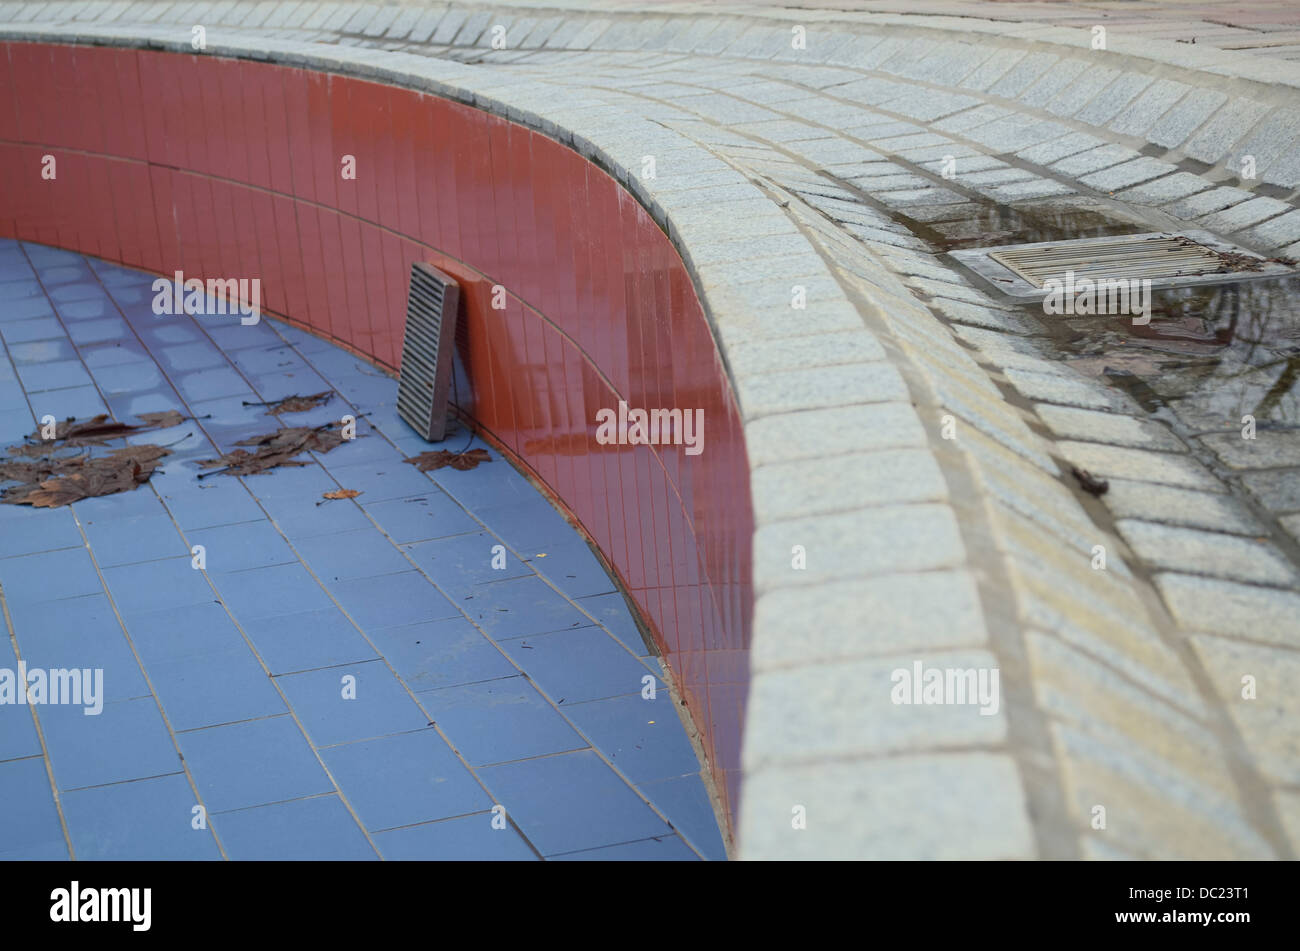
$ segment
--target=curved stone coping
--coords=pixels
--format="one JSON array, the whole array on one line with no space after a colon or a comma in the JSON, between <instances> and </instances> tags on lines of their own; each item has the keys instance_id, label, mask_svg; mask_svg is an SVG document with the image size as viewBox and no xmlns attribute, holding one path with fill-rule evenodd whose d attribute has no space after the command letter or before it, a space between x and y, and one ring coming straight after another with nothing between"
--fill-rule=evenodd
<instances>
[{"instance_id":1,"label":"curved stone coping","mask_svg":"<svg viewBox=\"0 0 1300 951\"><path fill-rule=\"evenodd\" d=\"M1215 165L1246 153L1260 157L1260 181L1289 190L1300 186L1300 148L1284 158L1296 131L1295 90L1300 88L1300 65L1174 41L1125 36L1122 25L1109 29L1104 50L1093 50L1091 30L970 17L784 9L732 5L674 4L645 11L604 9L602 5L562 0L522 0L486 9L468 2L428 9L390 4L323 4L275 12L255 3L230 0L201 4L0 4L0 24L10 8L16 22L69 20L92 34L114 20L147 28L166 19L180 26L200 22L300 34L305 38L394 46L402 43L491 48L493 25L504 26L513 49L654 51L763 59L861 69L934 83L1012 105L1040 107L1063 122L1089 126L1106 139L1170 150L1173 162L1186 158ZM1099 93L1123 98L1124 108L1089 115L1090 100ZM1134 94L1126 85L1133 72L1156 80ZM791 29L804 27L806 48L791 49ZM1038 102L1046 90L1063 93L1052 103Z\"/></svg>"},{"instance_id":2,"label":"curved stone coping","mask_svg":"<svg viewBox=\"0 0 1300 951\"><path fill-rule=\"evenodd\" d=\"M1001 45L1038 45L1062 47L1074 52L1083 51L1092 52L1093 33L1088 29L1040 24L1010 20L904 13L871 12L849 16L835 11L770 11L749 9L746 14L753 17L852 25L864 24L889 28L967 34L975 33L996 40ZM1110 24L1100 18L1097 25L1107 27L1106 49L1098 52L1113 64L1130 58L1158 66L1172 66L1184 71L1212 73L1222 77L1269 85L1280 84L1300 88L1300 65L1280 60L1271 61L1232 51L1162 39L1126 37L1122 24ZM1014 8L998 12L1012 13Z\"/></svg>"},{"instance_id":3,"label":"curved stone coping","mask_svg":"<svg viewBox=\"0 0 1300 951\"><path fill-rule=\"evenodd\" d=\"M268 10L249 0L202 3L123 3L112 0L37 4L17 2L0 3L0 23L69 20L86 23L115 21L150 23L182 15L194 21L283 30L301 28L324 31L358 24L358 31L375 38L402 36L429 23L427 40L439 26L437 16L454 8L489 9L493 22L507 21L520 10L539 23L557 14L588 17L603 28L623 20L642 19L665 25L670 19L731 18L786 24L843 26L846 30L882 26L895 36L908 30L982 35L999 43L1051 45L1090 51L1093 39L1092 30L1016 20L1014 6L988 10L990 17L886 11L781 8L742 3L679 2L656 4L643 10L612 8L601 0L513 0L505 4L443 3L427 7L416 4L319 3L302 10L281 3L282 10ZM1258 83L1300 87L1300 68L1293 62L1267 60L1240 52L1149 37L1130 38L1124 34L1124 24L1111 24L1099 16L1098 25L1109 27L1106 52L1112 60L1127 58ZM575 30L573 35L591 42L599 38L597 29Z\"/></svg>"}]
</instances>

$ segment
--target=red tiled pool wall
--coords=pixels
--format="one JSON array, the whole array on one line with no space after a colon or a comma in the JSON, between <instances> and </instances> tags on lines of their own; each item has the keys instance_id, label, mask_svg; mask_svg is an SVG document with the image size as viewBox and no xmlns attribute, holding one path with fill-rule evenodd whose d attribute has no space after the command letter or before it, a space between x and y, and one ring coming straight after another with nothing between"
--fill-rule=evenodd
<instances>
[{"instance_id":1,"label":"red tiled pool wall","mask_svg":"<svg viewBox=\"0 0 1300 951\"><path fill-rule=\"evenodd\" d=\"M735 816L751 615L750 546L753 526L742 427L727 378L691 281L675 249L642 207L609 175L553 140L488 113L415 91L271 64L129 49L13 43L0 46L0 235L72 249L168 276L261 278L263 308L396 369L400 359L407 277L412 261L426 260L463 279L466 380L459 380L460 406L535 473L573 513L615 568L651 626L704 735L704 746ZM704 409L704 452L688 457L682 447L598 446L594 440L596 411L625 399L631 407ZM55 156L57 178L42 180L42 156ZM356 156L356 180L341 176L344 155ZM505 288L505 309L492 310L493 285Z\"/></svg>"}]
</instances>

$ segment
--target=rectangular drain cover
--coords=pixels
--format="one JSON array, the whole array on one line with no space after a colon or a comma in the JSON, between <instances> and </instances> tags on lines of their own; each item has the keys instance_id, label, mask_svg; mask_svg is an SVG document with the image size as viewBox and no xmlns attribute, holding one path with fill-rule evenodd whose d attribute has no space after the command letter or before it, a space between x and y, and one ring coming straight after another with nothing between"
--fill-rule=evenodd
<instances>
[{"instance_id":1,"label":"rectangular drain cover","mask_svg":"<svg viewBox=\"0 0 1300 951\"><path fill-rule=\"evenodd\" d=\"M1269 261L1245 249L1225 242L1206 231L1191 231L1179 233L1162 232L951 251L950 255L1012 297L1042 296L1047 280L1067 282L1067 272L1072 272L1075 286L1085 278L1094 282L1148 280L1153 287L1227 282L1291 273L1295 268Z\"/></svg>"},{"instance_id":2,"label":"rectangular drain cover","mask_svg":"<svg viewBox=\"0 0 1300 951\"><path fill-rule=\"evenodd\" d=\"M400 370L397 404L399 415L425 439L432 442L442 441L445 434L455 343L460 289L454 279L428 264L417 262L412 265L408 293L408 305Z\"/></svg>"}]
</instances>

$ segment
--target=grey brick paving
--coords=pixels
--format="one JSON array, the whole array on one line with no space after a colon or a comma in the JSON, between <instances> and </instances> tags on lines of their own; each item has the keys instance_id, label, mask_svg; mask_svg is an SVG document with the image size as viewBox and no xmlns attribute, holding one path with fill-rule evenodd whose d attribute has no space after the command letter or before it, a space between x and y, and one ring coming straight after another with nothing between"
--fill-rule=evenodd
<instances>
[{"instance_id":1,"label":"grey brick paving","mask_svg":"<svg viewBox=\"0 0 1300 951\"><path fill-rule=\"evenodd\" d=\"M1078 177L1089 175L1122 163L1126 163L1138 158L1138 153L1122 145L1113 144L1101 146L1070 156L1052 163L1052 169L1067 176Z\"/></svg>"},{"instance_id":2,"label":"grey brick paving","mask_svg":"<svg viewBox=\"0 0 1300 951\"><path fill-rule=\"evenodd\" d=\"M1124 519L1116 523L1119 531L1144 560L1160 569L1199 574L1261 584L1293 585L1297 578L1296 569L1272 546L1254 539L1231 537L1199 530Z\"/></svg>"},{"instance_id":3,"label":"grey brick paving","mask_svg":"<svg viewBox=\"0 0 1300 951\"><path fill-rule=\"evenodd\" d=\"M1135 448L1179 452L1185 449L1184 443L1159 423L1138 417L1044 404L1036 407L1038 415L1056 434L1065 439L1079 439Z\"/></svg>"},{"instance_id":4,"label":"grey brick paving","mask_svg":"<svg viewBox=\"0 0 1300 951\"><path fill-rule=\"evenodd\" d=\"M1181 147L1190 157L1214 164L1224 159L1235 144L1244 137L1253 125L1269 112L1270 107L1262 103L1240 99L1233 102L1232 107L1220 109Z\"/></svg>"},{"instance_id":5,"label":"grey brick paving","mask_svg":"<svg viewBox=\"0 0 1300 951\"><path fill-rule=\"evenodd\" d=\"M1300 694L1293 688L1300 674L1300 653L1206 636L1193 636L1192 643L1230 714L1262 769L1274 782L1300 785ZM1243 697L1242 677L1253 677L1256 683L1254 700Z\"/></svg>"},{"instance_id":6,"label":"grey brick paving","mask_svg":"<svg viewBox=\"0 0 1300 951\"><path fill-rule=\"evenodd\" d=\"M1228 495L1205 492L1149 483L1113 478L1108 480L1108 491L1104 499L1105 504L1117 518L1130 518L1193 528L1259 537L1267 532L1266 526L1240 501Z\"/></svg>"},{"instance_id":7,"label":"grey brick paving","mask_svg":"<svg viewBox=\"0 0 1300 951\"><path fill-rule=\"evenodd\" d=\"M741 838L756 855L780 855L795 859L850 859L868 855L881 859L1029 858L1034 854L1035 845L1015 764L1011 757L986 753L956 753L943 755L898 757L758 771L749 778L741 823ZM806 829L792 829L792 811L799 806L807 817ZM938 829L964 828L961 836L944 835ZM837 817L859 816L856 822L843 825ZM966 791L959 797L949 793L958 784ZM821 823L835 823L829 830Z\"/></svg>"},{"instance_id":8,"label":"grey brick paving","mask_svg":"<svg viewBox=\"0 0 1300 951\"><path fill-rule=\"evenodd\" d=\"M1228 100L1226 94L1217 90L1200 88L1188 93L1166 113L1157 120L1147 133L1150 141L1167 148L1173 148L1179 146Z\"/></svg>"},{"instance_id":9,"label":"grey brick paving","mask_svg":"<svg viewBox=\"0 0 1300 951\"><path fill-rule=\"evenodd\" d=\"M1152 158L1142 157L1080 178L1081 183L1100 191L1112 192L1175 172L1176 167Z\"/></svg>"},{"instance_id":10,"label":"grey brick paving","mask_svg":"<svg viewBox=\"0 0 1300 951\"><path fill-rule=\"evenodd\" d=\"M1122 200L1147 205L1160 205L1201 192L1212 187L1210 183L1201 177L1190 173L1178 172L1119 191L1116 197Z\"/></svg>"},{"instance_id":11,"label":"grey brick paving","mask_svg":"<svg viewBox=\"0 0 1300 951\"><path fill-rule=\"evenodd\" d=\"M1294 592L1176 573L1157 574L1155 581L1177 621L1186 629L1273 643L1290 648L1300 648L1300 627L1296 623L1300 606L1300 596Z\"/></svg>"},{"instance_id":12,"label":"grey brick paving","mask_svg":"<svg viewBox=\"0 0 1300 951\"><path fill-rule=\"evenodd\" d=\"M1276 512L1300 511L1300 468L1245 473L1241 476L1241 480L1251 494L1257 498L1265 507Z\"/></svg>"},{"instance_id":13,"label":"grey brick paving","mask_svg":"<svg viewBox=\"0 0 1300 951\"><path fill-rule=\"evenodd\" d=\"M1073 116L1077 120L1094 125L1104 125L1108 123L1141 92L1154 82L1150 77L1138 74L1123 73L1104 88L1086 105Z\"/></svg>"},{"instance_id":14,"label":"grey brick paving","mask_svg":"<svg viewBox=\"0 0 1300 951\"><path fill-rule=\"evenodd\" d=\"M909 651L928 651L983 646L988 638L975 581L967 572L937 571L906 575L897 574L825 585L815 590L783 588L762 596L756 608L759 622L796 615L806 617L806 634L800 639L769 640L755 645L753 668L758 671L797 667Z\"/></svg>"},{"instance_id":15,"label":"grey brick paving","mask_svg":"<svg viewBox=\"0 0 1300 951\"><path fill-rule=\"evenodd\" d=\"M1259 223L1291 210L1292 205L1266 197L1259 197L1242 202L1222 211L1215 212L1200 219L1199 224L1209 229L1225 233L1236 231Z\"/></svg>"},{"instance_id":16,"label":"grey brick paving","mask_svg":"<svg viewBox=\"0 0 1300 951\"><path fill-rule=\"evenodd\" d=\"M1157 80L1116 115L1108 127L1121 135L1142 135L1192 89L1187 84L1170 80Z\"/></svg>"}]
</instances>

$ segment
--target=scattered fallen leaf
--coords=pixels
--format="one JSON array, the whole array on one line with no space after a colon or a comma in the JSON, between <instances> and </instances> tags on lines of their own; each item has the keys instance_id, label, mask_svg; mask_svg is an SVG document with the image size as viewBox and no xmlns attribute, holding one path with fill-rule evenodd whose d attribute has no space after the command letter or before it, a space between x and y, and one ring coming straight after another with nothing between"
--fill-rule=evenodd
<instances>
[{"instance_id":1,"label":"scattered fallen leaf","mask_svg":"<svg viewBox=\"0 0 1300 951\"><path fill-rule=\"evenodd\" d=\"M200 474L199 478L220 473L237 476L258 474L282 466L304 466L309 462L294 458L307 451L328 452L344 442L337 423L329 423L318 427L295 427L283 428L271 433L238 441L235 445L239 447L255 447L254 451L238 448L215 459L201 460L199 466L213 471Z\"/></svg>"},{"instance_id":2,"label":"scattered fallen leaf","mask_svg":"<svg viewBox=\"0 0 1300 951\"><path fill-rule=\"evenodd\" d=\"M266 415L277 415L283 413L299 413L308 411L329 402L334 395L334 391L325 391L320 393L304 396L295 394L278 400L262 403L244 401L244 405L257 405L268 406Z\"/></svg>"},{"instance_id":3,"label":"scattered fallen leaf","mask_svg":"<svg viewBox=\"0 0 1300 951\"><path fill-rule=\"evenodd\" d=\"M100 414L87 420L79 422L73 417L56 423L54 438L46 443L59 442L66 446L77 446L101 444L110 439L123 437L139 430L142 427L110 420L107 414ZM29 435L29 439L41 439L40 430Z\"/></svg>"},{"instance_id":4,"label":"scattered fallen leaf","mask_svg":"<svg viewBox=\"0 0 1300 951\"><path fill-rule=\"evenodd\" d=\"M0 482L17 482L0 493L0 502L38 507L59 507L87 498L109 495L132 490L150 479L162 458L170 454L169 447L153 445L123 446L98 456L90 455L95 448L130 435L178 425L186 418L174 410L140 415L141 425L122 423L103 413L79 422L74 416L56 423L52 439L42 439L39 431L28 435L28 442L6 448L9 458L0 460ZM84 450L70 455L63 451L72 448Z\"/></svg>"},{"instance_id":5,"label":"scattered fallen leaf","mask_svg":"<svg viewBox=\"0 0 1300 951\"><path fill-rule=\"evenodd\" d=\"M187 418L175 410L166 410L166 411L138 414L138 418L142 420L149 426L157 429L170 428L181 424Z\"/></svg>"},{"instance_id":6,"label":"scattered fallen leaf","mask_svg":"<svg viewBox=\"0 0 1300 951\"><path fill-rule=\"evenodd\" d=\"M33 457L33 458L46 456L59 446L54 443L41 443L27 443L15 446L7 447L6 452L11 455Z\"/></svg>"},{"instance_id":7,"label":"scattered fallen leaf","mask_svg":"<svg viewBox=\"0 0 1300 951\"><path fill-rule=\"evenodd\" d=\"M492 460L486 449L476 448L460 453L454 453L448 450L432 450L404 460L407 463L415 465L422 473L449 466L454 469L464 471L476 468L480 463Z\"/></svg>"},{"instance_id":8,"label":"scattered fallen leaf","mask_svg":"<svg viewBox=\"0 0 1300 951\"><path fill-rule=\"evenodd\" d=\"M140 425L123 423L109 418L107 414L100 414L83 421L71 417L55 424L54 437L48 440L43 438L39 429L27 436L29 442L18 446L8 447L7 452L11 455L42 456L61 448L104 445L109 441L135 434L176 426L188 418L175 410L139 414Z\"/></svg>"},{"instance_id":9,"label":"scattered fallen leaf","mask_svg":"<svg viewBox=\"0 0 1300 951\"><path fill-rule=\"evenodd\" d=\"M321 496L325 499L337 500L338 499L349 499L358 497L362 492L357 490L349 489L340 489L338 490L324 492Z\"/></svg>"},{"instance_id":10,"label":"scattered fallen leaf","mask_svg":"<svg viewBox=\"0 0 1300 951\"><path fill-rule=\"evenodd\" d=\"M104 496L131 490L149 480L161 459L170 454L170 450L160 446L136 445L114 450L104 456L92 457L81 455L65 457L34 465L43 466L46 471L32 471L33 480L5 490L0 501L9 504L23 504L44 508L60 507L87 498Z\"/></svg>"}]
</instances>

